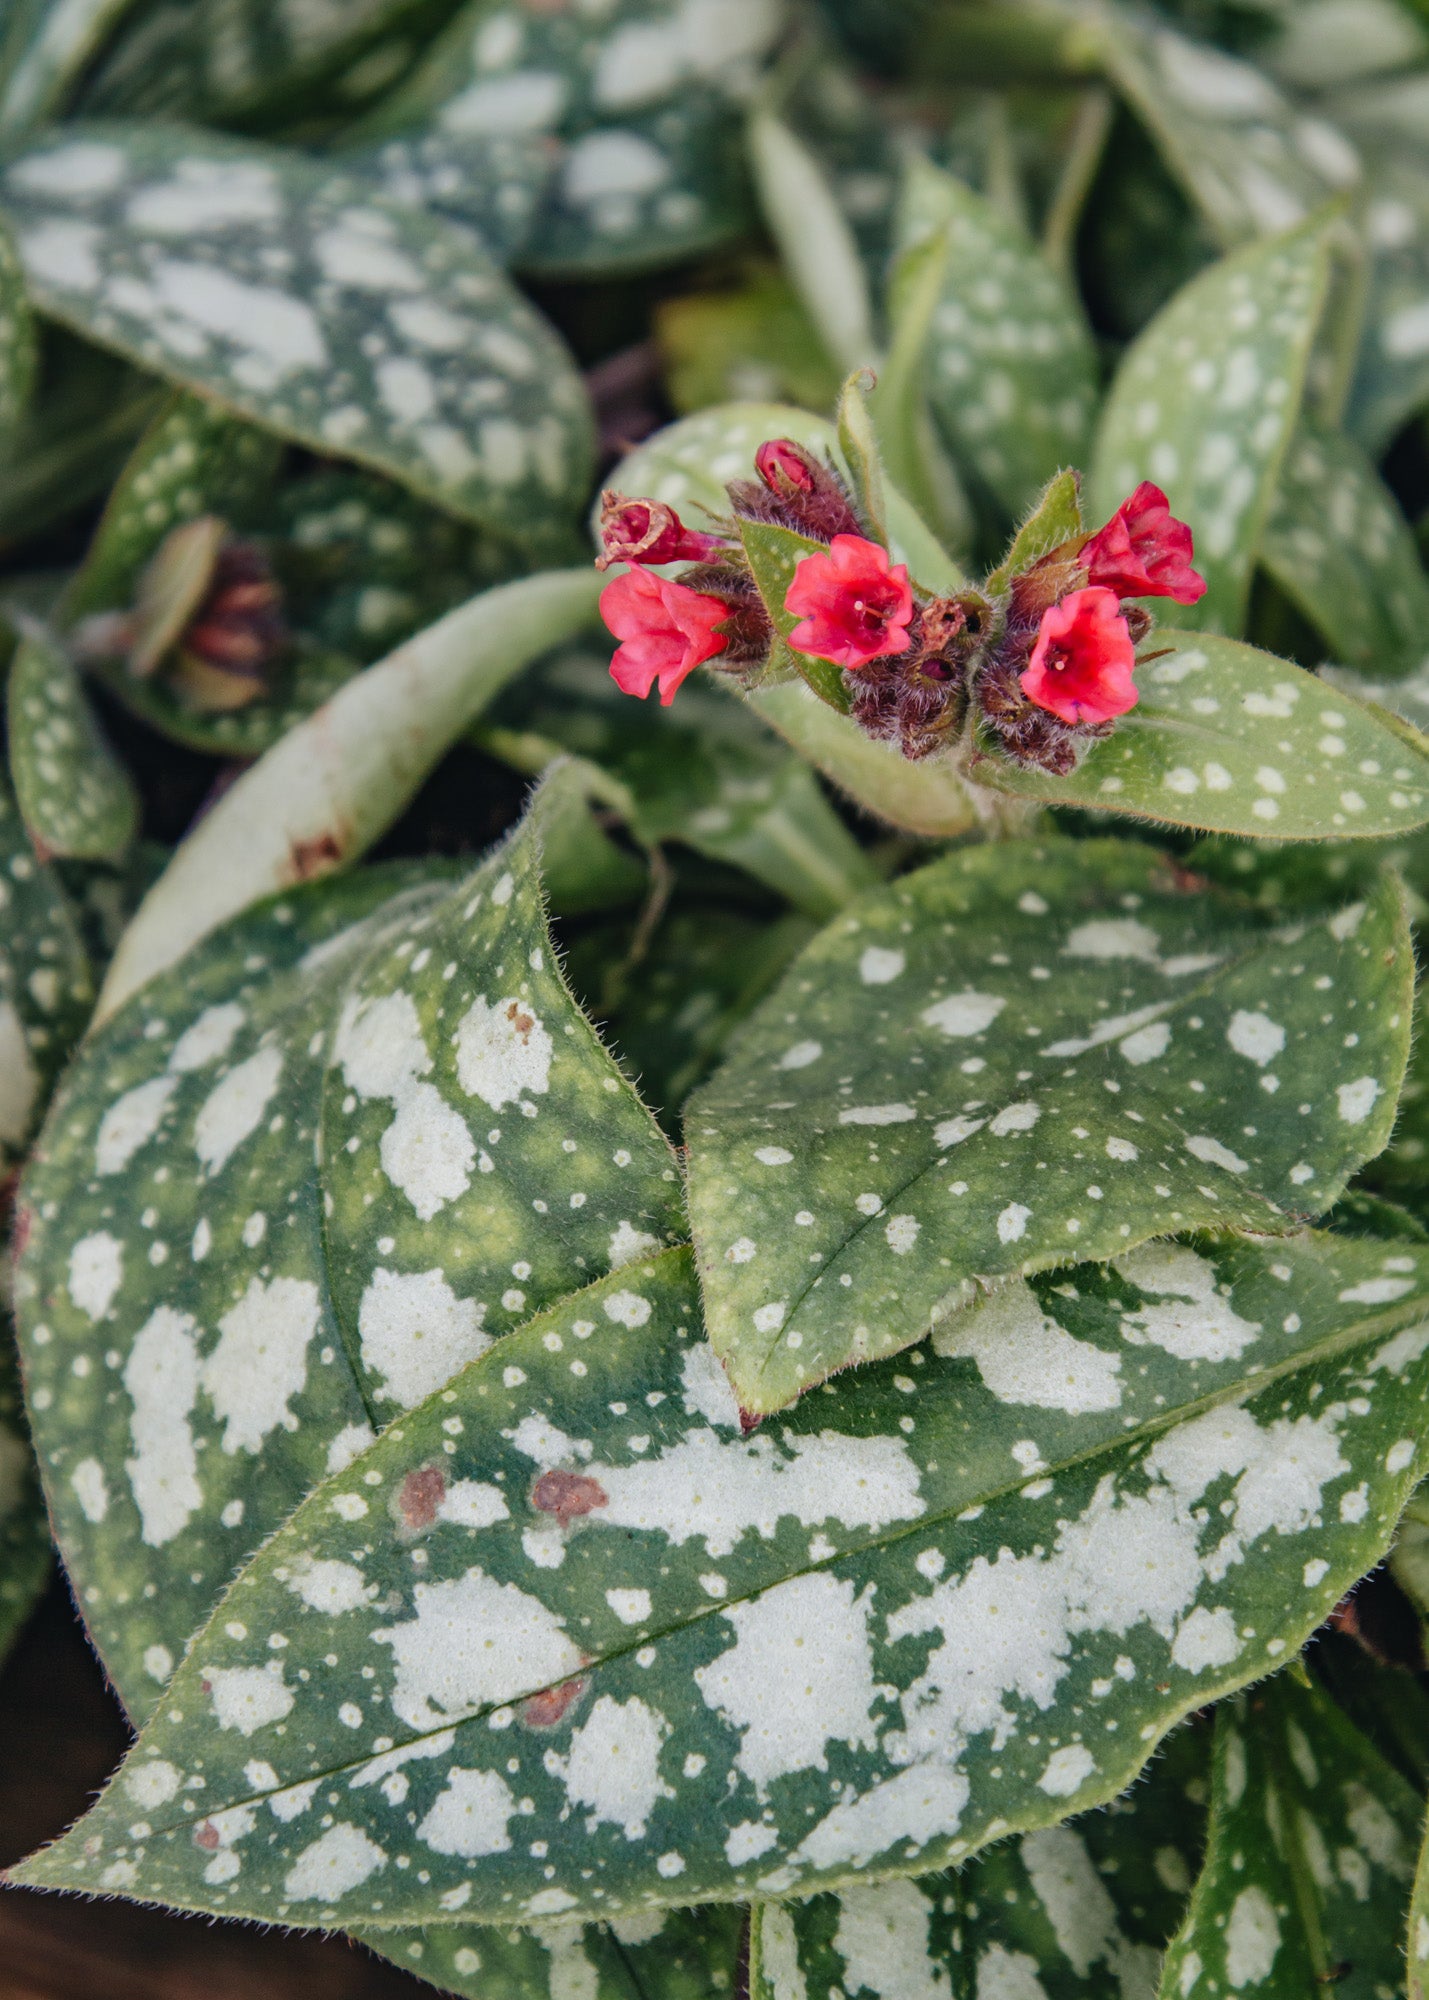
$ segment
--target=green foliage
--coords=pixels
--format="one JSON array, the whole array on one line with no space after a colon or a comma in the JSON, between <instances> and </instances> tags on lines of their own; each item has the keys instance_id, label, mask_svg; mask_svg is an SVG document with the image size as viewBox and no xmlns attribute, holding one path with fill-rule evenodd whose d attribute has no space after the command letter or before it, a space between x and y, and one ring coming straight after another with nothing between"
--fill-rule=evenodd
<instances>
[{"instance_id":1,"label":"green foliage","mask_svg":"<svg viewBox=\"0 0 1429 2000\"><path fill-rule=\"evenodd\" d=\"M1235 635L1242 629L1257 547L1276 492L1280 467L1297 422L1308 361L1327 282L1326 229L1318 222L1252 245L1223 260L1185 286L1136 341L1121 361L1100 420L1090 478L1091 514L1103 519L1146 477L1158 482L1195 533L1196 563L1209 585L1198 606L1178 613L1182 622Z\"/></svg>"},{"instance_id":2,"label":"green foliage","mask_svg":"<svg viewBox=\"0 0 1429 2000\"><path fill-rule=\"evenodd\" d=\"M130 778L105 741L76 669L63 647L47 634L37 631L22 636L10 668L7 703L10 768L19 808L34 847L41 857L120 861L137 833L140 801Z\"/></svg>"},{"instance_id":3,"label":"green foliage","mask_svg":"<svg viewBox=\"0 0 1429 2000\"><path fill-rule=\"evenodd\" d=\"M1387 881L1363 901L1287 935L1141 846L1080 841L966 849L863 900L826 930L731 1043L727 1062L688 1108L689 1200L712 1340L747 1411L774 1411L841 1366L907 1346L984 1283L1087 1256L1111 1257L1152 1236L1217 1224L1277 1235L1330 1205L1356 1167L1385 1145L1407 1053L1412 976L1398 889ZM1284 1054L1315 1090L1281 1089Z\"/></svg>"},{"instance_id":4,"label":"green foliage","mask_svg":"<svg viewBox=\"0 0 1429 2000\"><path fill-rule=\"evenodd\" d=\"M9 235L0 228L0 426L13 425L22 414L32 389L36 366L36 336L19 260Z\"/></svg>"},{"instance_id":5,"label":"green foliage","mask_svg":"<svg viewBox=\"0 0 1429 2000\"><path fill-rule=\"evenodd\" d=\"M534 1311L630 1255L683 1232L675 1170L666 1143L577 1010L554 962L535 868L541 813L469 878L402 888L381 871L261 906L145 990L90 1040L71 1073L20 1196L30 1235L16 1298L49 1494L98 1645L132 1709L142 1712L229 1574L329 1468L351 1456L378 1426ZM152 1596L137 1588L136 1574L163 1579ZM128 1191L143 1185L138 1222Z\"/></svg>"},{"instance_id":6,"label":"green foliage","mask_svg":"<svg viewBox=\"0 0 1429 2000\"><path fill-rule=\"evenodd\" d=\"M1208 1852L1184 1923L1169 1949L1159 1991L1169 2000L1198 2000L1258 1986L1287 1994L1329 1986L1357 1999L1400 1990L1404 1961L1403 1906L1408 1893L1422 1814L1421 1800L1322 1693L1285 1672L1251 1697L1241 1697L1218 1710Z\"/></svg>"},{"instance_id":7,"label":"green foliage","mask_svg":"<svg viewBox=\"0 0 1429 2000\"><path fill-rule=\"evenodd\" d=\"M589 472L589 422L583 392L560 342L461 228L370 195L362 185L298 158L179 129L114 123L62 132L8 163L0 188L32 294L47 312L280 435L376 467L454 512L519 542L553 544L552 514L575 503ZM367 339L374 295L388 300L380 342Z\"/></svg>"},{"instance_id":8,"label":"green foliage","mask_svg":"<svg viewBox=\"0 0 1429 2000\"><path fill-rule=\"evenodd\" d=\"M26 1430L9 1323L7 1315L0 1319L0 1662L5 1656L43 1588L50 1572L52 1557L48 1529Z\"/></svg>"},{"instance_id":9,"label":"green foliage","mask_svg":"<svg viewBox=\"0 0 1429 2000\"><path fill-rule=\"evenodd\" d=\"M741 1439L736 1408L701 1336L692 1258L679 1250L617 1270L509 1335L312 1494L239 1575L197 1637L113 1787L75 1832L16 1871L19 1881L126 1891L184 1907L322 1923L599 1919L660 1906L841 1887L858 1875L921 1874L1121 1791L1174 1721L1292 1652L1385 1545L1411 1482L1428 1381L1424 1250L1361 1240L1301 1237L1286 1244L1204 1243L1086 1267L1041 1303L1076 1312L1077 1338L1049 1330L1053 1368L990 1342L973 1368L957 1338L829 1385L764 1434ZM1121 1364L1122 1325L1141 1331L1146 1371Z\"/></svg>"}]
</instances>

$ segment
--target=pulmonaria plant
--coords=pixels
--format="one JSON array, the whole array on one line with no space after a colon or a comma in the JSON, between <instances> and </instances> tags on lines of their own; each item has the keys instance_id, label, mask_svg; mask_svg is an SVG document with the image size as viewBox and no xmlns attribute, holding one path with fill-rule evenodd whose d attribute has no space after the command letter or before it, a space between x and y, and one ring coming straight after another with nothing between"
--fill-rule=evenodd
<instances>
[{"instance_id":1,"label":"pulmonaria plant","mask_svg":"<svg viewBox=\"0 0 1429 2000\"><path fill-rule=\"evenodd\" d=\"M942 596L919 589L865 517L837 469L789 438L763 442L753 457L756 476L727 486L731 514L715 535L691 530L662 502L605 494L599 567L630 564L601 596L605 624L621 641L611 671L624 691L645 697L657 680L666 705L694 667L707 661L752 686L765 676L781 643L793 661L825 661L841 671L836 686L810 675L816 693L845 709L868 736L896 744L911 761L956 746L970 725L1013 762L1064 775L1075 767L1082 749L1136 705L1137 650L1153 628L1141 598L1162 597L1194 605L1206 588L1192 564L1192 530L1173 516L1161 488L1144 481L1097 532L1081 530L1076 475L1055 479L1003 562L980 586ZM800 556L782 593L771 602L741 540L741 522L774 526L819 546ZM651 566L691 562L678 583L651 574Z\"/></svg>"}]
</instances>

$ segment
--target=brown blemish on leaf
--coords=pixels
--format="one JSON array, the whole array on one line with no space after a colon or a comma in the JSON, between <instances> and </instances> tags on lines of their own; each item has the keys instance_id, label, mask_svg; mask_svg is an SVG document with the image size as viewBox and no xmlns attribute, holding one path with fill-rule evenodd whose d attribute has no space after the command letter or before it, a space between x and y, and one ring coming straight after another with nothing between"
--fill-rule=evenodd
<instances>
[{"instance_id":1,"label":"brown blemish on leaf","mask_svg":"<svg viewBox=\"0 0 1429 2000\"><path fill-rule=\"evenodd\" d=\"M608 1496L598 1481L585 1475L554 1468L542 1474L532 1490L532 1503L538 1510L552 1514L564 1527L570 1520L584 1516L608 1504Z\"/></svg>"},{"instance_id":2,"label":"brown blemish on leaf","mask_svg":"<svg viewBox=\"0 0 1429 2000\"><path fill-rule=\"evenodd\" d=\"M220 1845L220 1836L217 1828L210 1821L206 1820L196 1825L193 1831L193 1840L195 1845L204 1850L210 1852L217 1850Z\"/></svg>"},{"instance_id":3,"label":"brown blemish on leaf","mask_svg":"<svg viewBox=\"0 0 1429 2000\"><path fill-rule=\"evenodd\" d=\"M518 1001L512 999L506 1010L506 1016L524 1045L528 1042L530 1034L536 1023L534 1017L522 1008Z\"/></svg>"},{"instance_id":4,"label":"brown blemish on leaf","mask_svg":"<svg viewBox=\"0 0 1429 2000\"><path fill-rule=\"evenodd\" d=\"M311 839L291 841L289 852L289 875L293 882L302 883L337 866L343 860L343 848L337 836L331 832L325 832Z\"/></svg>"},{"instance_id":5,"label":"brown blemish on leaf","mask_svg":"<svg viewBox=\"0 0 1429 2000\"><path fill-rule=\"evenodd\" d=\"M446 1481L442 1466L429 1463L408 1473L396 1495L395 1510L403 1526L410 1532L415 1533L432 1525L446 1492Z\"/></svg>"},{"instance_id":6,"label":"brown blemish on leaf","mask_svg":"<svg viewBox=\"0 0 1429 2000\"><path fill-rule=\"evenodd\" d=\"M555 1727L565 1716L585 1691L588 1682L582 1677L578 1677L538 1692L522 1703L520 1712L522 1721L533 1729L549 1729Z\"/></svg>"}]
</instances>

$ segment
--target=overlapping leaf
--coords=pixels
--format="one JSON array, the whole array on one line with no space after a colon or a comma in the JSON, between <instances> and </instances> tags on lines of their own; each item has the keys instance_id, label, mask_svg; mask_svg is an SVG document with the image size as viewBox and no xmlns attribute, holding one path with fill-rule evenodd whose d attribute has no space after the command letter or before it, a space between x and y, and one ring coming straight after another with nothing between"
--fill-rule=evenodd
<instances>
[{"instance_id":1,"label":"overlapping leaf","mask_svg":"<svg viewBox=\"0 0 1429 2000\"><path fill-rule=\"evenodd\" d=\"M40 1451L58 1536L105 1662L134 1710L146 1708L227 1577L324 1472L349 1458L377 1427L544 1304L683 1226L669 1148L571 1001L552 958L535 864L540 824L531 825L464 883L442 870L394 899L389 875L358 875L261 906L154 983L89 1042L35 1151L23 1188L17 1303Z\"/></svg>"},{"instance_id":2,"label":"overlapping leaf","mask_svg":"<svg viewBox=\"0 0 1429 2000\"><path fill-rule=\"evenodd\" d=\"M35 859L13 800L0 788L0 1171L8 1171L20 1159L50 1088L84 1026L94 998L90 967L74 915L52 870Z\"/></svg>"},{"instance_id":3,"label":"overlapping leaf","mask_svg":"<svg viewBox=\"0 0 1429 2000\"><path fill-rule=\"evenodd\" d=\"M1101 1815L1027 1835L943 1875L876 1883L794 1904L756 1904L749 1945L752 2000L852 2000L865 1991L879 2000L959 2000L976 1992L1039 2000L1113 2000L1154 1991L1161 1951L1180 1918L1187 1890L1199 1865L1205 1798L1205 1730L1177 1731L1143 1783Z\"/></svg>"},{"instance_id":4,"label":"overlapping leaf","mask_svg":"<svg viewBox=\"0 0 1429 2000\"><path fill-rule=\"evenodd\" d=\"M558 338L460 227L375 197L361 182L288 154L155 125L98 124L67 128L9 163L0 186L30 288L44 310L182 384L212 395L261 426L317 449L372 465L456 513L515 541L540 541L582 492L589 469L590 422L582 388Z\"/></svg>"},{"instance_id":5,"label":"overlapping leaf","mask_svg":"<svg viewBox=\"0 0 1429 2000\"><path fill-rule=\"evenodd\" d=\"M71 658L52 635L36 628L21 639L10 668L7 701L10 770L21 815L36 851L45 857L121 861L137 832L140 804L133 782L105 739Z\"/></svg>"},{"instance_id":6,"label":"overlapping leaf","mask_svg":"<svg viewBox=\"0 0 1429 2000\"><path fill-rule=\"evenodd\" d=\"M604 1919L669 1904L807 1893L891 1874L924 1874L1121 1791L1174 1720L1286 1658L1385 1546L1415 1471L1429 1379L1429 1260L1422 1245L1301 1236L1284 1243L1165 1244L1019 1291L955 1325L932 1348L825 1387L767 1432L748 1438L702 1336L690 1253L676 1250L615 1272L508 1337L310 1497L233 1583L105 1799L69 1837L16 1871L19 1881L129 1892L186 1907L325 1925Z\"/></svg>"},{"instance_id":7,"label":"overlapping leaf","mask_svg":"<svg viewBox=\"0 0 1429 2000\"><path fill-rule=\"evenodd\" d=\"M1277 1234L1329 1206L1355 1168L1385 1145L1404 1068L1411 1006L1410 956L1397 887L1383 882L1366 901L1284 933L1140 845L1083 842L1008 845L953 854L861 902L825 930L732 1041L728 1060L688 1107L689 1201L711 1335L747 1411L774 1411L839 1367L905 1347L982 1281L1116 1252L1150 1236L1217 1223Z\"/></svg>"},{"instance_id":8,"label":"overlapping leaf","mask_svg":"<svg viewBox=\"0 0 1429 2000\"><path fill-rule=\"evenodd\" d=\"M1321 633L1334 660L1390 678L1425 664L1429 649L1429 584L1412 534L1397 503L1362 450L1345 435L1305 419L1287 453L1261 547L1261 562Z\"/></svg>"},{"instance_id":9,"label":"overlapping leaf","mask_svg":"<svg viewBox=\"0 0 1429 2000\"><path fill-rule=\"evenodd\" d=\"M925 361L931 404L961 463L992 493L1008 517L1020 518L1058 468L1085 460L1096 399L1098 370L1091 336L1075 296L1037 247L984 197L926 163L911 171L905 193L900 233L906 246L945 231L949 251Z\"/></svg>"},{"instance_id":10,"label":"overlapping leaf","mask_svg":"<svg viewBox=\"0 0 1429 2000\"><path fill-rule=\"evenodd\" d=\"M8 1313L0 1315L0 1663L4 1658L44 1586L50 1570L51 1552L47 1524L24 1421Z\"/></svg>"},{"instance_id":11,"label":"overlapping leaf","mask_svg":"<svg viewBox=\"0 0 1429 2000\"><path fill-rule=\"evenodd\" d=\"M680 842L713 859L743 868L812 916L825 918L878 878L870 862L825 800L807 766L771 738L739 703L713 688L688 687L675 711L633 702L614 686L603 655L571 653L556 657L537 674L524 677L478 726L477 741L522 769L536 773L564 749L593 761L612 778L630 827L647 843Z\"/></svg>"},{"instance_id":12,"label":"overlapping leaf","mask_svg":"<svg viewBox=\"0 0 1429 2000\"><path fill-rule=\"evenodd\" d=\"M1196 564L1209 586L1198 606L1177 613L1181 623L1237 634L1241 629L1259 540L1273 501L1282 461L1297 423L1311 345L1321 310L1327 275L1326 229L1318 222L1249 246L1213 266L1179 291L1128 351L1119 367L1101 418L1091 470L1091 515L1105 519L1144 478L1158 483L1194 531Z\"/></svg>"},{"instance_id":13,"label":"overlapping leaf","mask_svg":"<svg viewBox=\"0 0 1429 2000\"><path fill-rule=\"evenodd\" d=\"M636 2000L726 2000L733 1993L744 1914L737 1906L713 1906L694 1910L653 1910L604 1925L582 1925L554 1920L522 1931L447 1923L412 1932L372 1929L355 1932L371 1948L450 1993L478 2000Z\"/></svg>"},{"instance_id":14,"label":"overlapping leaf","mask_svg":"<svg viewBox=\"0 0 1429 2000\"><path fill-rule=\"evenodd\" d=\"M1292 2000L1325 1987L1359 1999L1403 1990L1403 1921L1421 1816L1421 1800L1321 1692L1284 1673L1252 1699L1224 1705L1218 1713L1208 1854L1184 1924L1168 1953L1159 1991L1165 2000L1209 2000L1226 1992L1255 1991Z\"/></svg>"},{"instance_id":15,"label":"overlapping leaf","mask_svg":"<svg viewBox=\"0 0 1429 2000\"><path fill-rule=\"evenodd\" d=\"M1386 693L1349 675L1331 686L1283 659L1218 635L1157 630L1144 649L1148 657L1137 673L1138 703L1105 738L1090 744L1074 771L1063 778L1015 764L991 749L968 760L970 774L983 783L1024 798L1275 840L1314 840L1404 834L1423 824L1429 811L1429 762L1412 738L1403 737L1355 698ZM1416 682L1403 683L1409 700Z\"/></svg>"}]
</instances>

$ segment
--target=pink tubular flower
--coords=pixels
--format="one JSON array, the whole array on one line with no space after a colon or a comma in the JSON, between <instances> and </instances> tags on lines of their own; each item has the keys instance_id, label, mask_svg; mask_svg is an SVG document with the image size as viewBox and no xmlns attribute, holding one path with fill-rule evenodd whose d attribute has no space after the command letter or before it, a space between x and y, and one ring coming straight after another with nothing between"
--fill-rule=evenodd
<instances>
[{"instance_id":1,"label":"pink tubular flower","mask_svg":"<svg viewBox=\"0 0 1429 2000\"><path fill-rule=\"evenodd\" d=\"M1131 710L1139 698L1132 678L1136 661L1126 618L1120 614L1117 596L1110 588L1089 587L1072 593L1044 612L1029 664L1020 677L1021 688L1031 702L1069 724L1100 724Z\"/></svg>"},{"instance_id":2,"label":"pink tubular flower","mask_svg":"<svg viewBox=\"0 0 1429 2000\"><path fill-rule=\"evenodd\" d=\"M785 598L785 609L801 618L788 637L794 648L855 671L877 657L905 653L911 645L908 630L915 609L905 565L891 565L885 548L857 535L835 534L829 552L810 554L799 563Z\"/></svg>"},{"instance_id":3,"label":"pink tubular flower","mask_svg":"<svg viewBox=\"0 0 1429 2000\"><path fill-rule=\"evenodd\" d=\"M601 533L603 550L596 567L604 569L617 562L659 565L679 561L705 561L725 546L719 537L688 529L673 509L654 500L626 497L609 490L602 495Z\"/></svg>"},{"instance_id":4,"label":"pink tubular flower","mask_svg":"<svg viewBox=\"0 0 1429 2000\"><path fill-rule=\"evenodd\" d=\"M1172 515L1165 493L1153 483L1145 480L1121 506L1101 530L1083 546L1079 559L1087 571L1090 586L1109 588L1120 597L1164 596L1184 605L1196 604L1207 588L1205 579L1191 567L1193 536L1189 526Z\"/></svg>"},{"instance_id":5,"label":"pink tubular flower","mask_svg":"<svg viewBox=\"0 0 1429 2000\"><path fill-rule=\"evenodd\" d=\"M645 699L658 679L661 704L669 706L683 681L696 666L724 650L728 641L716 628L729 614L729 607L720 600L634 567L609 583L600 595L600 612L610 632L622 641L611 662L611 675L623 691Z\"/></svg>"}]
</instances>

